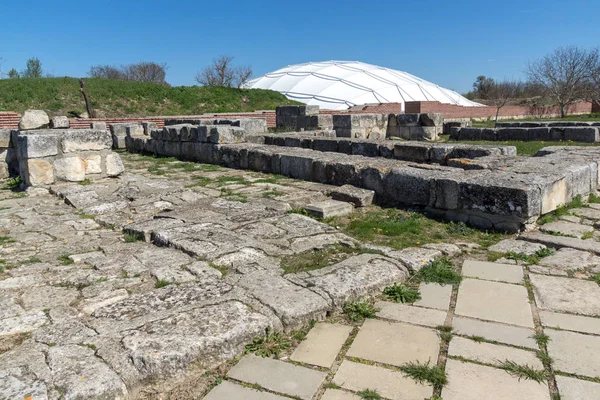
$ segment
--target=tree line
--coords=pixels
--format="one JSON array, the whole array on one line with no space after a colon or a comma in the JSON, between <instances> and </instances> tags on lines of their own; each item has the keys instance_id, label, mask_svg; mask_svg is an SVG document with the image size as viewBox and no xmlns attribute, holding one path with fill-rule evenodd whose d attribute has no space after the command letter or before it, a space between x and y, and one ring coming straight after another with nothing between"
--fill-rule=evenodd
<instances>
[{"instance_id":1,"label":"tree line","mask_svg":"<svg viewBox=\"0 0 600 400\"><path fill-rule=\"evenodd\" d=\"M497 80L479 75L473 85L473 90L465 95L497 108L496 115L496 122L501 108L508 104L511 100L538 97L546 97L560 107L561 118L565 116L569 105L579 101L592 101L600 104L600 50L597 48L589 50L575 46L569 46L558 48L542 58L528 63L525 70L526 81L508 80Z\"/></svg>"}]
</instances>

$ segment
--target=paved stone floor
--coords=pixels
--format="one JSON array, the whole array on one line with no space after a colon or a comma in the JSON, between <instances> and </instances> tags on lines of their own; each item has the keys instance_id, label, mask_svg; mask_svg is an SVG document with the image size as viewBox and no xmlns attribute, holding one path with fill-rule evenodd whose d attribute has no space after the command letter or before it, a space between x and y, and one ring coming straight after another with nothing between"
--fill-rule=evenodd
<instances>
[{"instance_id":1,"label":"paved stone floor","mask_svg":"<svg viewBox=\"0 0 600 400\"><path fill-rule=\"evenodd\" d=\"M241 171L166 161L162 165L148 167L139 156L124 156L129 173L120 178L87 185L56 185L50 193L35 189L25 196L3 189L0 199L0 399L176 398L181 399L361 399L369 389L385 399L529 399L600 400L600 284L590 279L600 272L596 204L576 210L564 223L490 246L489 254L508 256L488 263L488 252L472 245L415 247L399 251L359 242L326 224L290 211L327 198L327 186ZM409 279L414 270L443 255L451 256L464 277L459 285L420 284L421 299L413 305L395 303L380 296L383 287ZM281 260L307 251L338 246L355 249L342 260L315 271L285 273ZM314 320L318 321L303 339L296 340L275 359L244 353L245 346L268 331L294 333ZM377 315L360 323L350 323L338 312L342 303L375 295ZM448 384L435 388L425 380L418 382L401 371L410 363L442 367ZM509 366L545 377L540 383L507 370ZM544 251L546 246L560 248L557 252ZM510 256L512 251L528 258Z\"/></svg>"}]
</instances>

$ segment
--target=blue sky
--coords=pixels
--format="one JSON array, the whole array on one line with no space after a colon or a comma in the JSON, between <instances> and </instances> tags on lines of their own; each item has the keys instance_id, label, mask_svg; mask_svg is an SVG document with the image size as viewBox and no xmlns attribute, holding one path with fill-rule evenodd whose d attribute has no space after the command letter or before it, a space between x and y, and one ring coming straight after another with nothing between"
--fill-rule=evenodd
<instances>
[{"instance_id":1,"label":"blue sky","mask_svg":"<svg viewBox=\"0 0 600 400\"><path fill-rule=\"evenodd\" d=\"M155 1L106 1L98 2L30 0L25 3L11 1L3 3L0 9L0 58L5 59L1 69L6 72L11 68L23 69L27 58L39 57L45 71L57 76L85 76L92 64L124 64L141 61L164 62L168 64L167 81L174 85L192 85L197 71L220 54L235 56L238 62L251 65L258 76L290 64L328 60L356 60L402 70L460 92L467 92L478 74L499 78L521 78L527 61L538 58L558 47L572 44L588 48L600 45L600 24L593 19L600 14L600 0L544 1L443 1L439 0L385 1L249 1L245 0L217 1Z\"/></svg>"}]
</instances>

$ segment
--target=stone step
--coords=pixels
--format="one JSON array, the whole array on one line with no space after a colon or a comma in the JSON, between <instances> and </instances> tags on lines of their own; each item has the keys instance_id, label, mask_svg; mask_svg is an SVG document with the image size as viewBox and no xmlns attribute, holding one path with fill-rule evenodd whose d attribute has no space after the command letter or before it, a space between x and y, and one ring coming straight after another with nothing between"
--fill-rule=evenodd
<instances>
[{"instance_id":1,"label":"stone step","mask_svg":"<svg viewBox=\"0 0 600 400\"><path fill-rule=\"evenodd\" d=\"M309 204L305 209L308 213L315 216L319 218L327 218L337 216L343 216L352 213L354 209L353 205L349 203L343 201L333 200L327 200L325 201Z\"/></svg>"},{"instance_id":2,"label":"stone step","mask_svg":"<svg viewBox=\"0 0 600 400\"><path fill-rule=\"evenodd\" d=\"M526 232L520 235L519 240L523 240L543 244L549 247L557 248L570 247L579 250L590 251L600 255L600 242L593 240L584 240L576 238L551 235L533 231L535 232Z\"/></svg>"}]
</instances>

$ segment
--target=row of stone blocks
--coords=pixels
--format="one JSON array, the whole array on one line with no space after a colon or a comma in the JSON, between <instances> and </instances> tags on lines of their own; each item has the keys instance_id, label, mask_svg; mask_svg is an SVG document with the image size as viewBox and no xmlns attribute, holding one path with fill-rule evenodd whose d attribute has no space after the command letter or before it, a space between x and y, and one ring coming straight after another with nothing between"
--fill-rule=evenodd
<instances>
[{"instance_id":1,"label":"row of stone blocks","mask_svg":"<svg viewBox=\"0 0 600 400\"><path fill-rule=\"evenodd\" d=\"M588 122L566 121L559 121L537 122L528 121L526 122L499 122L495 125L498 127L519 127L524 128L547 127L579 127L600 126L600 122Z\"/></svg>"},{"instance_id":2,"label":"row of stone blocks","mask_svg":"<svg viewBox=\"0 0 600 400\"><path fill-rule=\"evenodd\" d=\"M105 130L76 129L72 130L47 130L11 131L10 146L15 155L19 175L27 186L40 186L49 185L57 181L83 181L87 179L94 179L117 176L125 170L119 155L111 151L112 143L111 135Z\"/></svg>"},{"instance_id":3,"label":"row of stone blocks","mask_svg":"<svg viewBox=\"0 0 600 400\"><path fill-rule=\"evenodd\" d=\"M594 143L599 140L599 127L536 127L526 128L452 128L450 131L450 139L459 140L469 140L508 141L512 140L521 141L568 141Z\"/></svg>"},{"instance_id":4,"label":"row of stone blocks","mask_svg":"<svg viewBox=\"0 0 600 400\"><path fill-rule=\"evenodd\" d=\"M459 144L454 144L381 140L376 141L372 140L345 138L333 138L298 135L273 134L271 135L260 135L264 140L253 138L253 142L286 147L297 147L326 152L332 152L370 157L394 158L407 161L446 164L449 159L462 158L470 159L494 155L516 155L516 148L512 146L482 146Z\"/></svg>"},{"instance_id":5,"label":"row of stone blocks","mask_svg":"<svg viewBox=\"0 0 600 400\"><path fill-rule=\"evenodd\" d=\"M245 169L284 175L289 177L339 186L347 184L375 191L378 203L394 206L420 207L429 212L451 220L463 221L484 228L491 228L509 231L518 231L525 224L569 201L576 195L587 195L598 186L598 164L584 157L566 157L550 155L546 157L537 157L536 164L543 172L526 173L522 171L484 170L466 170L435 165L415 164L394 160L316 151L302 148L288 148L250 143L228 144L217 144L205 142L172 142L143 138L132 138L128 143L128 151L143 152L191 161L221 165L232 168Z\"/></svg>"}]
</instances>

